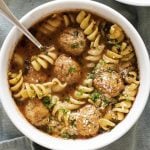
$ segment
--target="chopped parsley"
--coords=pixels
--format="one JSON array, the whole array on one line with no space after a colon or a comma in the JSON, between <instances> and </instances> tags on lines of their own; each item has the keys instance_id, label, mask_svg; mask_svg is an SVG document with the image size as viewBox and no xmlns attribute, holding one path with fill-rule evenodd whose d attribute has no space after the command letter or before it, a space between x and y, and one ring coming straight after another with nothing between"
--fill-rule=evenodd
<instances>
[{"instance_id":1,"label":"chopped parsley","mask_svg":"<svg viewBox=\"0 0 150 150\"><path fill-rule=\"evenodd\" d=\"M72 134L74 135L72 135L66 132L62 132L64 133L61 133L61 137L65 139L71 139L69 138L74 139L76 138L76 135Z\"/></svg>"},{"instance_id":2,"label":"chopped parsley","mask_svg":"<svg viewBox=\"0 0 150 150\"><path fill-rule=\"evenodd\" d=\"M105 65L107 63L103 60L101 60L99 61L100 65Z\"/></svg>"},{"instance_id":3,"label":"chopped parsley","mask_svg":"<svg viewBox=\"0 0 150 150\"><path fill-rule=\"evenodd\" d=\"M69 139L70 137L71 136L67 133L65 132L61 134L61 137L65 139Z\"/></svg>"},{"instance_id":4,"label":"chopped parsley","mask_svg":"<svg viewBox=\"0 0 150 150\"><path fill-rule=\"evenodd\" d=\"M92 73L88 73L88 79L94 79L94 74Z\"/></svg>"},{"instance_id":5,"label":"chopped parsley","mask_svg":"<svg viewBox=\"0 0 150 150\"><path fill-rule=\"evenodd\" d=\"M53 103L52 102L50 97L49 96L45 96L45 98L44 96L42 100L44 105L45 106L49 109L53 107L55 104Z\"/></svg>"},{"instance_id":6,"label":"chopped parsley","mask_svg":"<svg viewBox=\"0 0 150 150\"><path fill-rule=\"evenodd\" d=\"M75 95L78 97L82 96L84 93L84 92L81 88L80 90L75 92Z\"/></svg>"},{"instance_id":7,"label":"chopped parsley","mask_svg":"<svg viewBox=\"0 0 150 150\"><path fill-rule=\"evenodd\" d=\"M79 47L79 43L75 42L77 43L72 43L71 45L71 49L72 47L74 49Z\"/></svg>"},{"instance_id":8,"label":"chopped parsley","mask_svg":"<svg viewBox=\"0 0 150 150\"><path fill-rule=\"evenodd\" d=\"M107 99L104 99L103 101L105 105L107 105L111 102Z\"/></svg>"},{"instance_id":9,"label":"chopped parsley","mask_svg":"<svg viewBox=\"0 0 150 150\"><path fill-rule=\"evenodd\" d=\"M48 125L47 131L48 133L52 133L54 128L55 127L49 126Z\"/></svg>"},{"instance_id":10,"label":"chopped parsley","mask_svg":"<svg viewBox=\"0 0 150 150\"><path fill-rule=\"evenodd\" d=\"M64 114L67 114L69 110L64 108L62 108L58 110Z\"/></svg>"},{"instance_id":11,"label":"chopped parsley","mask_svg":"<svg viewBox=\"0 0 150 150\"><path fill-rule=\"evenodd\" d=\"M121 45L117 44L113 45L116 47L114 48L120 49Z\"/></svg>"},{"instance_id":12,"label":"chopped parsley","mask_svg":"<svg viewBox=\"0 0 150 150\"><path fill-rule=\"evenodd\" d=\"M96 91L92 93L90 97L93 102L95 102L99 99L101 98L101 94L98 92Z\"/></svg>"},{"instance_id":13,"label":"chopped parsley","mask_svg":"<svg viewBox=\"0 0 150 150\"><path fill-rule=\"evenodd\" d=\"M75 67L71 67L68 69L68 73L72 73L76 72L76 68Z\"/></svg>"}]
</instances>

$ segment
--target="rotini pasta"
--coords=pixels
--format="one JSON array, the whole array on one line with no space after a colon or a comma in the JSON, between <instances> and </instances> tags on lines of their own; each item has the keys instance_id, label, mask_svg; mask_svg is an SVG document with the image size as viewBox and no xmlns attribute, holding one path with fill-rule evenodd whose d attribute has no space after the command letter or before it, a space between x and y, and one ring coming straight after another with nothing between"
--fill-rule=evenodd
<instances>
[{"instance_id":1,"label":"rotini pasta","mask_svg":"<svg viewBox=\"0 0 150 150\"><path fill-rule=\"evenodd\" d=\"M114 39L114 43L117 43L115 42L119 43L123 41L124 39L124 35L125 37L123 30L116 24L112 25L110 28L110 32L109 30L110 34L109 32L109 38L112 42Z\"/></svg>"},{"instance_id":2,"label":"rotini pasta","mask_svg":"<svg viewBox=\"0 0 150 150\"><path fill-rule=\"evenodd\" d=\"M116 106L112 109L112 110L116 112L117 112L117 116L121 119L119 120L123 120L125 116L125 113L126 115L129 111L132 105L132 101L136 100L135 99L135 97L136 95L139 82L138 80L137 82L137 74L134 72L129 72L129 75L132 75L132 77L127 77L127 79L126 79L129 84L130 85L127 85L122 93L123 94L119 97L119 101L120 100L122 101L114 105Z\"/></svg>"},{"instance_id":3,"label":"rotini pasta","mask_svg":"<svg viewBox=\"0 0 150 150\"><path fill-rule=\"evenodd\" d=\"M40 25L39 24L38 31L39 31L44 34L48 36L49 35L57 30L61 25L62 21L61 22L61 17L59 15L55 14L53 15L49 18L43 23Z\"/></svg>"},{"instance_id":4,"label":"rotini pasta","mask_svg":"<svg viewBox=\"0 0 150 150\"><path fill-rule=\"evenodd\" d=\"M122 42L121 46L120 50L121 48L121 53L120 51L121 57L122 55L121 61L125 61L123 62L129 61L134 58L135 54L133 51L133 49L131 45L129 43L129 46L126 42Z\"/></svg>"},{"instance_id":5,"label":"rotini pasta","mask_svg":"<svg viewBox=\"0 0 150 150\"><path fill-rule=\"evenodd\" d=\"M103 60L107 63L111 63L118 64L120 59L122 58L122 56L116 52L112 50L107 50L103 55Z\"/></svg>"},{"instance_id":6,"label":"rotini pasta","mask_svg":"<svg viewBox=\"0 0 150 150\"><path fill-rule=\"evenodd\" d=\"M119 98L121 100L127 100L134 101L135 100L135 96L137 92L138 84L132 83L131 84L126 86L122 94Z\"/></svg>"},{"instance_id":7,"label":"rotini pasta","mask_svg":"<svg viewBox=\"0 0 150 150\"><path fill-rule=\"evenodd\" d=\"M92 41L92 45L95 47L97 47L99 44L100 38L100 34L98 29L99 23L100 22L95 22L97 21L93 20L90 13L87 14L85 11L79 11L81 12L77 15L76 19L77 23L81 24L80 25L80 28L84 30L84 34L87 35L87 39L91 41Z\"/></svg>"},{"instance_id":8,"label":"rotini pasta","mask_svg":"<svg viewBox=\"0 0 150 150\"><path fill-rule=\"evenodd\" d=\"M73 96L75 96L73 97L80 100L84 99L88 99L90 97L90 93L95 89L92 87L92 79L86 79L83 81L83 85L78 86L76 90L75 91Z\"/></svg>"},{"instance_id":9,"label":"rotini pasta","mask_svg":"<svg viewBox=\"0 0 150 150\"><path fill-rule=\"evenodd\" d=\"M10 72L8 73L9 77L10 90L13 92L13 96L19 100L23 100L27 98L32 98L32 99L36 97L38 97L40 99L49 94L53 92L59 92L63 90L66 86L66 83L62 84L57 78L55 78L50 82L45 83L41 84L35 84L27 83L23 82L23 80L22 71L20 70L18 74L14 74Z\"/></svg>"},{"instance_id":10,"label":"rotini pasta","mask_svg":"<svg viewBox=\"0 0 150 150\"><path fill-rule=\"evenodd\" d=\"M115 123L107 119L103 118L102 118L98 120L100 121L99 122L100 126L102 129L108 131L106 130L111 130L109 129L115 126Z\"/></svg>"},{"instance_id":11,"label":"rotini pasta","mask_svg":"<svg viewBox=\"0 0 150 150\"><path fill-rule=\"evenodd\" d=\"M135 83L135 84L139 84L139 81L137 79L137 73L134 71L130 71L126 77L125 80L128 84Z\"/></svg>"},{"instance_id":12,"label":"rotini pasta","mask_svg":"<svg viewBox=\"0 0 150 150\"><path fill-rule=\"evenodd\" d=\"M17 75L17 73L13 73L9 72L8 75L8 80L10 85L10 89L12 92L14 97L18 99L23 100L21 94L21 93L23 89L23 78L21 69Z\"/></svg>"},{"instance_id":13,"label":"rotini pasta","mask_svg":"<svg viewBox=\"0 0 150 150\"><path fill-rule=\"evenodd\" d=\"M71 14L66 14L64 15L63 16L63 20L66 27L67 27L71 24L73 24L77 21L75 21L75 17Z\"/></svg>"},{"instance_id":14,"label":"rotini pasta","mask_svg":"<svg viewBox=\"0 0 150 150\"><path fill-rule=\"evenodd\" d=\"M84 58L87 62L87 67L89 68L93 68L100 59L103 51L105 47L102 43L101 45L100 45L96 47L92 47L88 50L87 54Z\"/></svg>"},{"instance_id":15,"label":"rotini pasta","mask_svg":"<svg viewBox=\"0 0 150 150\"><path fill-rule=\"evenodd\" d=\"M42 68L47 69L50 63L52 66L57 58L57 52L54 46L51 47L47 50L47 51L40 54L36 56L33 56L31 59L31 63L33 67L36 71L40 71L41 69Z\"/></svg>"},{"instance_id":16,"label":"rotini pasta","mask_svg":"<svg viewBox=\"0 0 150 150\"><path fill-rule=\"evenodd\" d=\"M73 15L71 14L66 14L62 15L58 14L54 14L38 27L38 30L42 33L48 36L49 35L54 32L57 31L58 27L59 29L63 23L65 26L66 27L67 27L73 23L75 23L75 19Z\"/></svg>"},{"instance_id":17,"label":"rotini pasta","mask_svg":"<svg viewBox=\"0 0 150 150\"><path fill-rule=\"evenodd\" d=\"M64 121L66 126L68 126L69 117L70 117L71 110L74 110L79 108L81 103L72 101L71 99L70 102L65 102L67 101L63 102L59 100L61 99L57 96L53 95L47 95L49 96L45 97L47 101L47 97L49 101L49 105L46 106L51 110L52 110L52 114L53 116L57 116L58 121ZM75 103L77 104L72 104Z\"/></svg>"}]
</instances>

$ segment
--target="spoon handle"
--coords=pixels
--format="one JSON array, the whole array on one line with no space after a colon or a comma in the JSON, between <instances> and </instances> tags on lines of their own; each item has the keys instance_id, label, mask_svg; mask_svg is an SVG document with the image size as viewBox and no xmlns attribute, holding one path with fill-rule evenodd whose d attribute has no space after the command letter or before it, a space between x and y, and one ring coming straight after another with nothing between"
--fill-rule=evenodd
<instances>
[{"instance_id":1,"label":"spoon handle","mask_svg":"<svg viewBox=\"0 0 150 150\"><path fill-rule=\"evenodd\" d=\"M12 13L7 6L3 0L0 0L0 13L2 13L4 17L6 17L10 22L18 27L18 29L26 35L39 49L42 49L43 47L41 43L29 32L25 26L18 21L18 20Z\"/></svg>"}]
</instances>

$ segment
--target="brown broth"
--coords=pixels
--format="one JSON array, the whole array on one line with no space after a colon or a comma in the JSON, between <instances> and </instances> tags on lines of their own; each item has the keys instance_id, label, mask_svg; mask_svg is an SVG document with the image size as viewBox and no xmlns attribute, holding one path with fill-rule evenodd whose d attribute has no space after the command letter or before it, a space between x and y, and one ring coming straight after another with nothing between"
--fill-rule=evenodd
<instances>
[{"instance_id":1,"label":"brown broth","mask_svg":"<svg viewBox=\"0 0 150 150\"><path fill-rule=\"evenodd\" d=\"M39 84L51 81L55 76L54 71L53 73L54 67L55 66L49 65L48 69L42 69L38 72L33 69L31 63L31 57L40 54L41 52L35 45L24 36L23 36L17 45L15 49L14 54L18 54L22 57L24 61L24 65L22 69L23 71L24 82L33 83L39 83ZM71 138L87 138L95 136L98 134L100 134L105 131L102 127L95 133L87 135L85 133L85 136L79 133L74 129L71 131L69 127L66 127L64 123L59 121L58 120L57 115L51 118L51 114L53 110L49 110L50 114L50 121L55 123L50 123L47 125L42 126L38 126L37 128L51 135L56 137ZM82 84L86 77L89 72L90 74L93 70L86 67L87 62L84 58L87 53L87 51L90 47L90 42L88 39L87 41L85 50L81 55L77 56L71 56L73 60L74 60L80 64L82 70L81 71L81 75L80 79L76 83L72 85L68 85L62 92L58 93L53 93L56 95L60 98L62 102L68 101L66 99L69 95L73 96L74 92L78 86ZM58 40L57 40L60 35L64 30L66 28L64 24L63 24L54 32L50 34L50 36L45 35L37 29L41 26L52 16L50 14L50 17L45 18L45 19L33 26L30 30L31 32L43 45L48 46L54 45L58 51L58 55L64 54L69 55L71 55L60 48ZM99 26L100 34L102 31L101 32L102 28L104 32L107 35L109 32L110 27L114 24L102 18L93 14L92 13L92 18L98 22ZM115 103L113 103L111 98L112 97L108 96L110 98L111 102L107 102L104 107L104 109L99 106L94 106L99 112L101 117L105 117L108 111L108 106L110 105L115 108ZM29 98L24 102L19 102L19 100L15 98L14 98L18 107L23 114L26 118L25 108L28 102L30 102L30 98ZM105 45L105 49L104 54L106 50L111 48L114 44L112 44L108 43L108 38L107 36L103 37L102 35L99 43L103 43ZM18 72L20 68L14 62L13 56L9 67L9 72L13 72L17 73ZM87 99L85 104L82 105L79 109L71 111L71 112L76 113L80 116L80 109L84 108L87 105L89 105L88 99ZM62 16L65 15L72 14L73 17L77 16L78 11L72 11L70 12L63 12L58 15ZM131 63L136 69L132 70L138 74L136 59L136 57ZM76 28L80 28L79 24L75 23L71 25L71 27ZM129 38L125 35L124 41L126 41L130 44L132 45ZM118 102L120 101L118 100L120 95L117 95L117 96L113 98ZM117 123L121 121L116 121L114 117L113 119L109 116L111 119L111 121ZM116 65L118 73L121 63ZM102 91L102 94L106 101L107 94L104 94ZM72 124L71 128L75 128L76 128L76 124ZM125 79L123 79L124 85L128 85L128 83L126 83ZM74 120L69 120L69 126L73 121ZM106 23L104 30L102 24L104 24ZM73 132L77 132L77 136L76 133L72 135L72 131ZM92 117L93 116L89 116L96 122ZM94 86L94 90L97 91L97 88L96 90ZM102 102L104 100L101 100L101 104ZM92 107L91 105L91 109L92 111ZM122 115L126 116L126 114ZM107 131L111 130L111 128ZM89 132L91 131L87 131L85 132ZM95 111L94 114L95 116Z\"/></svg>"}]
</instances>

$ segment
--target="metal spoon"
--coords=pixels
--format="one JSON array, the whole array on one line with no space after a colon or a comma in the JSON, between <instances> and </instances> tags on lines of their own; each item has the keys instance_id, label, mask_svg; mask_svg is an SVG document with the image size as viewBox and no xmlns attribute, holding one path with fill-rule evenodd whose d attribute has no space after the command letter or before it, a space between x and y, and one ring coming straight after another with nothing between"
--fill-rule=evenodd
<instances>
[{"instance_id":1,"label":"metal spoon","mask_svg":"<svg viewBox=\"0 0 150 150\"><path fill-rule=\"evenodd\" d=\"M46 47L44 46L32 35L24 25L20 23L18 19L14 16L8 7L3 0L0 0L0 13L5 17L19 29L22 33L26 35L27 38L28 36L28 39L32 41L40 50L42 50Z\"/></svg>"}]
</instances>

